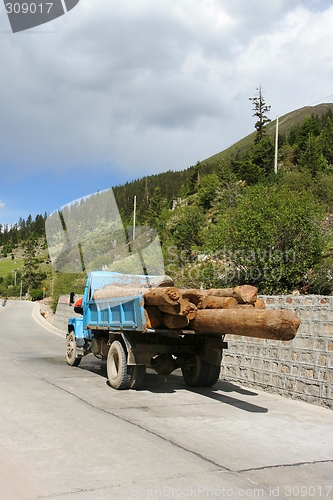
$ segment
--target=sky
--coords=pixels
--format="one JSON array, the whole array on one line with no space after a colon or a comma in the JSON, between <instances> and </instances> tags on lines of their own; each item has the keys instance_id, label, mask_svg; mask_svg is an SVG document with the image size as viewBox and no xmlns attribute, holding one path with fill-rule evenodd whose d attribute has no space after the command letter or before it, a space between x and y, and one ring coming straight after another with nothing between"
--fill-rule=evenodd
<instances>
[{"instance_id":1,"label":"sky","mask_svg":"<svg viewBox=\"0 0 333 500\"><path fill-rule=\"evenodd\" d=\"M77 6L63 16L39 27L12 34L4 3L0 2L0 224L14 224L21 217L52 212L75 199L148 175L168 170L183 170L225 149L255 129L251 98L261 84L267 105L271 105L270 119L304 106L333 101L333 0L80 0Z\"/></svg>"}]
</instances>

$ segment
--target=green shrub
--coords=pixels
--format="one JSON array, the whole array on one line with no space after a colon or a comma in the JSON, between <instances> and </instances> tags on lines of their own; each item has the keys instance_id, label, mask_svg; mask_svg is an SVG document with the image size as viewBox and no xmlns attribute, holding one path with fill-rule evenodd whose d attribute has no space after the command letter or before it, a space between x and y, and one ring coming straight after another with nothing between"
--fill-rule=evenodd
<instances>
[{"instance_id":1,"label":"green shrub","mask_svg":"<svg viewBox=\"0 0 333 500\"><path fill-rule=\"evenodd\" d=\"M316 265L313 269L309 274L309 293L323 295L331 295L333 292L333 258L330 258Z\"/></svg>"},{"instance_id":2,"label":"green shrub","mask_svg":"<svg viewBox=\"0 0 333 500\"><path fill-rule=\"evenodd\" d=\"M221 253L226 257L226 261L234 265L233 271L229 276L230 284L249 283L259 287L261 293L285 293L298 286L303 286L306 280L308 271L320 260L324 243L320 223L323 217L322 208L314 200L311 194L306 192L296 192L285 187L259 185L247 189L246 193L238 202L236 206L228 211L220 220L208 237L210 250Z\"/></svg>"},{"instance_id":3,"label":"green shrub","mask_svg":"<svg viewBox=\"0 0 333 500\"><path fill-rule=\"evenodd\" d=\"M43 290L41 289L31 289L30 292L30 294L32 301L38 300L42 300L43 298Z\"/></svg>"}]
</instances>

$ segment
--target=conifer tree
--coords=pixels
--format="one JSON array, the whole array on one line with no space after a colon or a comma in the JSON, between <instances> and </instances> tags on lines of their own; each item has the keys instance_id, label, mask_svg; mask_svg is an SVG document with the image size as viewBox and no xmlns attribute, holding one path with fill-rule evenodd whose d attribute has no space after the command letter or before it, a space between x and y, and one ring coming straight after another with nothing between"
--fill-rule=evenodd
<instances>
[{"instance_id":1,"label":"conifer tree","mask_svg":"<svg viewBox=\"0 0 333 500\"><path fill-rule=\"evenodd\" d=\"M257 119L255 126L257 133L255 141L256 143L260 141L265 133L265 125L271 121L266 115L270 110L271 106L266 105L261 84L256 90L255 97L249 98L253 103L253 110L254 112L253 117L256 117Z\"/></svg>"}]
</instances>

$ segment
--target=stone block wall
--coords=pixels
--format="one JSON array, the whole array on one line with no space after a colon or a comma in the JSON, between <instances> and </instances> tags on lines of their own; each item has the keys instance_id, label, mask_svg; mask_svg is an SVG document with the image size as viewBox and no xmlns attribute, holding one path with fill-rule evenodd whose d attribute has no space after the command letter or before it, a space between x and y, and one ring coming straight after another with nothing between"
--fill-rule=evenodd
<instances>
[{"instance_id":1,"label":"stone block wall","mask_svg":"<svg viewBox=\"0 0 333 500\"><path fill-rule=\"evenodd\" d=\"M74 312L73 307L70 303L70 298L69 294L67 295L61 295L59 298L57 308L53 320L53 325L62 331L67 332L68 328L67 329L68 321L69 317L81 317L80 315ZM76 295L75 300L81 297L80 295Z\"/></svg>"},{"instance_id":2,"label":"stone block wall","mask_svg":"<svg viewBox=\"0 0 333 500\"><path fill-rule=\"evenodd\" d=\"M294 311L301 317L301 325L294 340L287 342L257 339L239 336L226 336L229 348L224 351L220 377L225 380L260 389L294 399L298 399L333 409L333 297L312 295L304 296L262 296L268 309L289 309Z\"/></svg>"}]
</instances>

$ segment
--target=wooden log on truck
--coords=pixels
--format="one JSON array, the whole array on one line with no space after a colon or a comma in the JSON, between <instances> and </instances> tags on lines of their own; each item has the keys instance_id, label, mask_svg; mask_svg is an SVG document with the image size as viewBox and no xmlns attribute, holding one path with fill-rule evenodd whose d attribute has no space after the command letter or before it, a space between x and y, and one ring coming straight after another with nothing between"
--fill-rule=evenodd
<instances>
[{"instance_id":1,"label":"wooden log on truck","mask_svg":"<svg viewBox=\"0 0 333 500\"><path fill-rule=\"evenodd\" d=\"M148 328L155 329L159 329L162 325L162 314L159 309L155 306L145 306L145 317L146 323Z\"/></svg>"},{"instance_id":2,"label":"wooden log on truck","mask_svg":"<svg viewBox=\"0 0 333 500\"><path fill-rule=\"evenodd\" d=\"M147 288L134 288L122 287L110 285L100 290L95 291L93 298L95 300L136 296L140 294L144 297L145 304L150 305L173 305L177 304L181 297L179 290L175 287Z\"/></svg>"},{"instance_id":3,"label":"wooden log on truck","mask_svg":"<svg viewBox=\"0 0 333 500\"><path fill-rule=\"evenodd\" d=\"M287 310L259 310L255 308L251 309L244 309L204 310L198 310L196 318L190 322L189 327L197 331L208 333L225 334L229 334L253 337L288 341L294 338L300 323L299 317L291 311Z\"/></svg>"},{"instance_id":4,"label":"wooden log on truck","mask_svg":"<svg viewBox=\"0 0 333 500\"><path fill-rule=\"evenodd\" d=\"M187 316L188 320L190 321L194 319L195 319L197 312L197 308L191 301L190 303L190 311Z\"/></svg>"},{"instance_id":5,"label":"wooden log on truck","mask_svg":"<svg viewBox=\"0 0 333 500\"><path fill-rule=\"evenodd\" d=\"M190 313L191 309L191 304L189 300L181 298L177 304L173 305L159 305L158 307L161 312L169 314L182 316L186 316Z\"/></svg>"},{"instance_id":6,"label":"wooden log on truck","mask_svg":"<svg viewBox=\"0 0 333 500\"><path fill-rule=\"evenodd\" d=\"M145 304L150 305L154 305L158 306L163 305L175 305L180 301L181 295L178 289L174 287L167 287L163 288L154 288L147 291L143 293Z\"/></svg>"},{"instance_id":7,"label":"wooden log on truck","mask_svg":"<svg viewBox=\"0 0 333 500\"><path fill-rule=\"evenodd\" d=\"M205 309L208 301L206 291L202 290L194 289L181 289L178 291L180 291L182 298L187 299L192 303L199 309Z\"/></svg>"},{"instance_id":8,"label":"wooden log on truck","mask_svg":"<svg viewBox=\"0 0 333 500\"><path fill-rule=\"evenodd\" d=\"M258 298L254 304L255 308L262 309L266 309L266 305L264 300L262 298Z\"/></svg>"},{"instance_id":9,"label":"wooden log on truck","mask_svg":"<svg viewBox=\"0 0 333 500\"><path fill-rule=\"evenodd\" d=\"M207 299L206 309L226 309L233 308L237 307L238 303L236 299L232 297L226 297L208 296Z\"/></svg>"},{"instance_id":10,"label":"wooden log on truck","mask_svg":"<svg viewBox=\"0 0 333 500\"><path fill-rule=\"evenodd\" d=\"M238 286L233 288L217 289L211 289L206 291L207 296L228 297L232 297L236 299L240 303L248 303L253 304L257 299L257 294L258 290L256 287L249 285Z\"/></svg>"},{"instance_id":11,"label":"wooden log on truck","mask_svg":"<svg viewBox=\"0 0 333 500\"><path fill-rule=\"evenodd\" d=\"M168 329L182 329L187 327L189 323L187 316L178 316L164 313L163 315L162 313L162 326L163 326Z\"/></svg>"}]
</instances>

